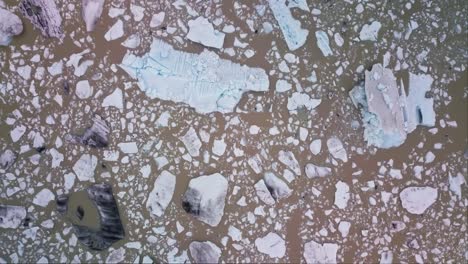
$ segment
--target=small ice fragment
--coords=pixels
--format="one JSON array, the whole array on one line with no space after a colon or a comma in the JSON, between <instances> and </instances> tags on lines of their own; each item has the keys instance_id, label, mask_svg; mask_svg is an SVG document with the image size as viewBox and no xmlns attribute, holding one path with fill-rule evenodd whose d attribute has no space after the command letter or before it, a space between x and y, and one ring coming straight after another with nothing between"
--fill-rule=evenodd
<instances>
[{"instance_id":1,"label":"small ice fragment","mask_svg":"<svg viewBox=\"0 0 468 264\"><path fill-rule=\"evenodd\" d=\"M317 140L313 140L310 145L309 148L312 154L316 155L320 153L321 149L321 140L319 139L315 139Z\"/></svg>"},{"instance_id":2,"label":"small ice fragment","mask_svg":"<svg viewBox=\"0 0 468 264\"><path fill-rule=\"evenodd\" d=\"M63 61L61 60L59 61L54 63L49 67L47 69L50 75L54 76L62 74L63 66Z\"/></svg>"},{"instance_id":3,"label":"small ice fragment","mask_svg":"<svg viewBox=\"0 0 468 264\"><path fill-rule=\"evenodd\" d=\"M336 137L332 137L327 140L327 146L329 151L332 156L336 159L343 160L341 161L346 162L348 161L347 154L346 150L345 150L343 145L341 141Z\"/></svg>"},{"instance_id":4,"label":"small ice fragment","mask_svg":"<svg viewBox=\"0 0 468 264\"><path fill-rule=\"evenodd\" d=\"M280 92L279 93L288 91L288 90L292 89L292 85L288 82L284 80L278 80L276 83L276 92Z\"/></svg>"},{"instance_id":5,"label":"small ice fragment","mask_svg":"<svg viewBox=\"0 0 468 264\"><path fill-rule=\"evenodd\" d=\"M130 10L133 16L135 21L138 22L142 20L144 16L144 14L145 8L137 5L131 4L130 6Z\"/></svg>"},{"instance_id":6,"label":"small ice fragment","mask_svg":"<svg viewBox=\"0 0 468 264\"><path fill-rule=\"evenodd\" d=\"M215 244L209 241L194 241L190 243L189 248L190 254L192 257L195 263L219 263L219 259L221 255L221 251L219 247Z\"/></svg>"},{"instance_id":7,"label":"small ice fragment","mask_svg":"<svg viewBox=\"0 0 468 264\"><path fill-rule=\"evenodd\" d=\"M298 162L293 152L280 150L278 154L278 160L283 164L293 171L296 175L301 175L301 170Z\"/></svg>"},{"instance_id":8,"label":"small ice fragment","mask_svg":"<svg viewBox=\"0 0 468 264\"><path fill-rule=\"evenodd\" d=\"M409 213L414 214L422 214L437 200L438 194L438 190L434 188L430 187L406 187L400 194L400 199L402 203L403 208L405 208Z\"/></svg>"},{"instance_id":9,"label":"small ice fragment","mask_svg":"<svg viewBox=\"0 0 468 264\"><path fill-rule=\"evenodd\" d=\"M344 239L345 236L346 238L349 233L350 227L351 227L351 223L346 221L341 221L339 224L338 229Z\"/></svg>"},{"instance_id":10,"label":"small ice fragment","mask_svg":"<svg viewBox=\"0 0 468 264\"><path fill-rule=\"evenodd\" d=\"M383 264L392 264L393 262L393 253L390 251L385 251L381 253L380 258L380 262L378 263Z\"/></svg>"},{"instance_id":11,"label":"small ice fragment","mask_svg":"<svg viewBox=\"0 0 468 264\"><path fill-rule=\"evenodd\" d=\"M187 35L188 39L194 42L199 43L205 46L219 49L223 47L224 42L225 34L214 29L213 25L204 17L200 16L194 20L188 20L189 31Z\"/></svg>"},{"instance_id":12,"label":"small ice fragment","mask_svg":"<svg viewBox=\"0 0 468 264\"><path fill-rule=\"evenodd\" d=\"M222 156L224 153L226 149L227 144L223 141L225 140L214 140L213 145L213 149L212 147L213 154L214 154L218 156Z\"/></svg>"},{"instance_id":13,"label":"small ice fragment","mask_svg":"<svg viewBox=\"0 0 468 264\"><path fill-rule=\"evenodd\" d=\"M119 109L123 109L123 96L122 91L120 88L116 88L111 94L104 98L102 105L102 107L115 107Z\"/></svg>"},{"instance_id":14,"label":"small ice fragment","mask_svg":"<svg viewBox=\"0 0 468 264\"><path fill-rule=\"evenodd\" d=\"M55 200L55 195L48 189L43 189L38 193L37 193L33 200L33 203L37 205L42 207L46 207L51 201Z\"/></svg>"},{"instance_id":15,"label":"small ice fragment","mask_svg":"<svg viewBox=\"0 0 468 264\"><path fill-rule=\"evenodd\" d=\"M24 125L20 125L14 128L14 129L10 131L10 136L13 142L17 142L23 136L26 131L26 127Z\"/></svg>"},{"instance_id":16,"label":"small ice fragment","mask_svg":"<svg viewBox=\"0 0 468 264\"><path fill-rule=\"evenodd\" d=\"M341 181L340 181L336 183L335 187L336 187L334 203L337 207L341 209L345 209L350 198L349 188L348 184L345 183Z\"/></svg>"},{"instance_id":17,"label":"small ice fragment","mask_svg":"<svg viewBox=\"0 0 468 264\"><path fill-rule=\"evenodd\" d=\"M76 85L76 89L75 92L79 99L86 99L92 96L93 92L93 89L89 84L88 80L81 80L83 81L79 81Z\"/></svg>"},{"instance_id":18,"label":"small ice fragment","mask_svg":"<svg viewBox=\"0 0 468 264\"><path fill-rule=\"evenodd\" d=\"M315 34L317 41L317 45L325 57L326 57L333 54L333 53L329 45L329 39L327 33L323 31L317 31Z\"/></svg>"},{"instance_id":19,"label":"small ice fragment","mask_svg":"<svg viewBox=\"0 0 468 264\"><path fill-rule=\"evenodd\" d=\"M15 229L19 227L23 222L24 219L26 218L27 212L25 208L21 206L8 205L0 204L0 228L10 228Z\"/></svg>"},{"instance_id":20,"label":"small ice fragment","mask_svg":"<svg viewBox=\"0 0 468 264\"><path fill-rule=\"evenodd\" d=\"M160 12L158 13L153 15L150 22L150 26L151 28L158 27L163 23L165 16L165 12Z\"/></svg>"},{"instance_id":21,"label":"small ice fragment","mask_svg":"<svg viewBox=\"0 0 468 264\"><path fill-rule=\"evenodd\" d=\"M266 236L258 238L255 241L255 247L256 245L258 251L267 255L272 258L281 258L285 255L286 249L285 243L284 239L279 236L278 234L271 232L266 235Z\"/></svg>"},{"instance_id":22,"label":"small ice fragment","mask_svg":"<svg viewBox=\"0 0 468 264\"><path fill-rule=\"evenodd\" d=\"M141 40L139 34L133 34L127 38L122 44L122 46L126 47L130 49L134 49L138 47L140 44Z\"/></svg>"},{"instance_id":23,"label":"small ice fragment","mask_svg":"<svg viewBox=\"0 0 468 264\"><path fill-rule=\"evenodd\" d=\"M268 172L264 174L264 181L266 186L272 197L276 200L278 200L289 197L292 193L292 191L285 182L272 173Z\"/></svg>"},{"instance_id":24,"label":"small ice fragment","mask_svg":"<svg viewBox=\"0 0 468 264\"><path fill-rule=\"evenodd\" d=\"M17 153L16 153L9 149L7 149L0 154L0 169L7 171L15 162L18 156Z\"/></svg>"},{"instance_id":25,"label":"small ice fragment","mask_svg":"<svg viewBox=\"0 0 468 264\"><path fill-rule=\"evenodd\" d=\"M361 41L377 41L378 37L378 33L381 27L381 23L377 21L374 21L370 24L365 24L362 28L360 32L360 37L359 37Z\"/></svg>"},{"instance_id":26,"label":"small ice fragment","mask_svg":"<svg viewBox=\"0 0 468 264\"><path fill-rule=\"evenodd\" d=\"M138 147L136 143L137 142L122 142L124 143L119 143L118 146L123 153L129 154L133 154L138 153Z\"/></svg>"},{"instance_id":27,"label":"small ice fragment","mask_svg":"<svg viewBox=\"0 0 468 264\"><path fill-rule=\"evenodd\" d=\"M118 19L110 29L106 32L105 36L104 36L107 41L112 41L121 38L124 34L123 21L120 19Z\"/></svg>"}]
</instances>

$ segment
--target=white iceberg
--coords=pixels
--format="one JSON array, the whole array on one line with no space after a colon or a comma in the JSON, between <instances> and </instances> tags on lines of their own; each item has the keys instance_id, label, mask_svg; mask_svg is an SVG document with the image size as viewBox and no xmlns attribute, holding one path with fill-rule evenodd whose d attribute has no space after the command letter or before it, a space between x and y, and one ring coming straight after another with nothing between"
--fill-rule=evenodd
<instances>
[{"instance_id":1,"label":"white iceberg","mask_svg":"<svg viewBox=\"0 0 468 264\"><path fill-rule=\"evenodd\" d=\"M220 49L223 47L224 42L225 34L214 29L213 25L204 17L200 16L194 20L188 20L189 31L187 35L188 39L194 42L199 43L207 47L210 47Z\"/></svg>"},{"instance_id":2,"label":"white iceberg","mask_svg":"<svg viewBox=\"0 0 468 264\"><path fill-rule=\"evenodd\" d=\"M219 58L216 53L206 50L199 54L195 54L174 50L170 45L159 39L154 39L149 52L140 58L130 53L126 54L120 66L132 77L138 79L138 86L150 97L187 104L200 113L209 113L217 111L224 113L233 112L235 107L240 100L244 92L251 91L269 91L269 80L265 70L258 68L252 68Z\"/></svg>"},{"instance_id":3,"label":"white iceberg","mask_svg":"<svg viewBox=\"0 0 468 264\"><path fill-rule=\"evenodd\" d=\"M286 4L286 0L268 0L269 6L272 11L275 18L276 19L284 37L287 45L290 50L293 51L303 46L306 41L309 31L306 29L301 28L301 23L293 17L290 9Z\"/></svg>"}]
</instances>

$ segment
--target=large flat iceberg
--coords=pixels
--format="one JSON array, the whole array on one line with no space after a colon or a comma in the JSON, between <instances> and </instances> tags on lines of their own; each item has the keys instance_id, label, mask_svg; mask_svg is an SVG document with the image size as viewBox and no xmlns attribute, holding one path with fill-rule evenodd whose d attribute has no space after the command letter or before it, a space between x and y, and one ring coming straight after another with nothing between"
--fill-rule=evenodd
<instances>
[{"instance_id":1,"label":"large flat iceberg","mask_svg":"<svg viewBox=\"0 0 468 264\"><path fill-rule=\"evenodd\" d=\"M431 76L427 75L417 75L410 73L409 88L409 93L407 97L403 85L398 86L396 79L391 70L385 68L380 64L375 64L371 71L366 71L365 78L365 85L358 85L350 91L350 96L355 106L360 108L364 125L364 137L368 144L381 148L388 148L400 146L406 140L407 134L411 133L415 129L417 125L431 126L435 126L435 113L433 109L433 98L426 98L426 94L430 89L433 80Z\"/></svg>"},{"instance_id":2,"label":"large flat iceberg","mask_svg":"<svg viewBox=\"0 0 468 264\"><path fill-rule=\"evenodd\" d=\"M139 87L150 97L188 104L200 113L209 113L218 111L222 113L233 112L235 107L240 100L244 92L251 91L267 91L269 87L269 80L265 70L258 68L253 68L222 59L214 52L205 50L200 54L189 53L175 50L172 46L159 39L154 39L149 52L140 57L128 52L124 57L120 66L124 70L132 77L137 79Z\"/></svg>"}]
</instances>

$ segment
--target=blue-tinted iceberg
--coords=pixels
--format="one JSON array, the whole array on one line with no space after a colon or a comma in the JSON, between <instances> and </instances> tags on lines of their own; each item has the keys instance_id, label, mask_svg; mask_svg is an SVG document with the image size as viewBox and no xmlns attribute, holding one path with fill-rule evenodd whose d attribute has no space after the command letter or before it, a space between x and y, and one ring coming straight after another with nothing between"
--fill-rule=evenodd
<instances>
[{"instance_id":1,"label":"blue-tinted iceberg","mask_svg":"<svg viewBox=\"0 0 468 264\"><path fill-rule=\"evenodd\" d=\"M240 100L244 92L251 91L267 91L269 87L269 80L265 70L258 68L253 68L222 59L214 52L205 50L200 54L189 53L175 50L172 46L159 39L154 39L149 52L140 57L136 56L130 52L125 55L120 66L124 70L132 77L138 80L139 87L150 97L188 104L200 113L220 112L225 113L233 112L235 107Z\"/></svg>"}]
</instances>

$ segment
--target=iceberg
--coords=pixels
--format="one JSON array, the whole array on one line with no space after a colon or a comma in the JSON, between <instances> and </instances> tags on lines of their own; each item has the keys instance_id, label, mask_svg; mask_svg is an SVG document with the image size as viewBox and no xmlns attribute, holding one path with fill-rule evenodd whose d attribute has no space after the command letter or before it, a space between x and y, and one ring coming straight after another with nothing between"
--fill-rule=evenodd
<instances>
[{"instance_id":1,"label":"iceberg","mask_svg":"<svg viewBox=\"0 0 468 264\"><path fill-rule=\"evenodd\" d=\"M290 10L286 4L286 0L269 0L268 3L279 26L285 39L287 45L290 50L293 51L303 46L307 38L309 31L306 29L301 28L301 24L299 20L294 19ZM290 6L294 7L295 5Z\"/></svg>"},{"instance_id":2,"label":"iceberg","mask_svg":"<svg viewBox=\"0 0 468 264\"><path fill-rule=\"evenodd\" d=\"M240 100L244 92L251 91L269 91L269 80L265 70L258 68L252 68L219 58L216 53L206 50L200 54L196 54L179 51L160 39L154 39L149 52L140 58L129 52L124 57L119 66L132 77L138 79L138 85L149 97L186 104L194 108L197 112L205 114L217 111L223 113L234 112L234 108Z\"/></svg>"},{"instance_id":3,"label":"iceberg","mask_svg":"<svg viewBox=\"0 0 468 264\"><path fill-rule=\"evenodd\" d=\"M415 130L417 125L430 126L435 126L435 113L433 109L433 98L426 98L426 94L430 89L433 80L431 76L427 75L417 75L410 73L409 88L409 93L407 97L403 85L399 88L397 84L396 79L391 70L385 68L380 64L375 64L371 71L366 71L365 78L365 85L358 85L350 91L350 96L355 106L361 110L362 118L364 125L364 139L371 145L381 148L388 148L397 147L404 143L408 134Z\"/></svg>"}]
</instances>

